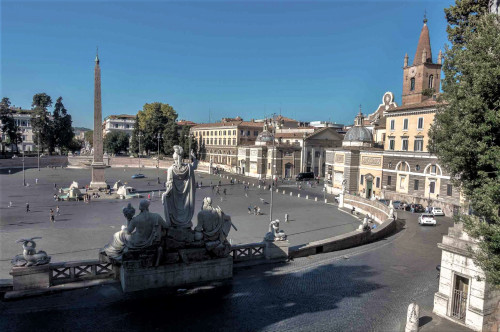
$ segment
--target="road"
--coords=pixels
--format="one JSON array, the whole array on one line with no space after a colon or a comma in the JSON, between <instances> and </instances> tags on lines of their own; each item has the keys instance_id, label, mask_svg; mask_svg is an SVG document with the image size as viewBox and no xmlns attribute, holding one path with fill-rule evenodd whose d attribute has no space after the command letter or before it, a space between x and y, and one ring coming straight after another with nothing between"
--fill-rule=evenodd
<instances>
[{"instance_id":1,"label":"road","mask_svg":"<svg viewBox=\"0 0 500 332\"><path fill-rule=\"evenodd\" d=\"M407 305L414 300L421 306L421 331L470 331L432 314L433 296L438 287L436 265L440 263L441 252L436 245L452 224L450 218L439 218L437 227L422 227L417 224L416 216L404 211L399 217L405 218L402 230L386 239L367 245L342 251L317 255L278 265L268 265L237 270L231 284L226 287L198 289L172 294L157 290L124 295L118 285L108 285L11 302L0 302L0 331L23 331L30 330L45 331L64 330L81 331L114 330L141 331L145 330L206 331L404 331Z\"/></svg>"}]
</instances>

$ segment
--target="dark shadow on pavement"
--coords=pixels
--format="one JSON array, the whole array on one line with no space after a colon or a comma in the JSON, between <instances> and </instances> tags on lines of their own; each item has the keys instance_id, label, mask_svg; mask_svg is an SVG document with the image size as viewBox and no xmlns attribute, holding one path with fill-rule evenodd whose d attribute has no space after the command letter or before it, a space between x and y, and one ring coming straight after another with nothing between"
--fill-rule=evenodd
<instances>
[{"instance_id":1,"label":"dark shadow on pavement","mask_svg":"<svg viewBox=\"0 0 500 332\"><path fill-rule=\"evenodd\" d=\"M4 331L13 329L21 331L31 330L44 331L65 330L80 331L101 330L105 331L114 330L142 331L153 330L188 331L258 331L279 323L280 329L286 330L292 327L294 323L286 322L295 317L301 317L313 313L327 312L334 313L340 302L347 298L359 297L383 287L372 281L377 273L366 265L350 266L339 266L330 264L310 269L300 269L293 273L274 271L279 269L278 265L262 266L247 270L236 271L235 277L229 286L203 290L198 292L189 290L175 293L162 289L151 290L127 294L122 294L119 283L105 286L83 289L7 303L0 303L0 311L0 330ZM366 322L359 320L361 326L353 327L364 329ZM22 310L22 308L38 307L36 311ZM332 321L333 326L343 323ZM9 307L15 304L15 308Z\"/></svg>"},{"instance_id":2,"label":"dark shadow on pavement","mask_svg":"<svg viewBox=\"0 0 500 332\"><path fill-rule=\"evenodd\" d=\"M424 316L419 318L419 327L421 327L432 321L432 317L428 316Z\"/></svg>"}]
</instances>

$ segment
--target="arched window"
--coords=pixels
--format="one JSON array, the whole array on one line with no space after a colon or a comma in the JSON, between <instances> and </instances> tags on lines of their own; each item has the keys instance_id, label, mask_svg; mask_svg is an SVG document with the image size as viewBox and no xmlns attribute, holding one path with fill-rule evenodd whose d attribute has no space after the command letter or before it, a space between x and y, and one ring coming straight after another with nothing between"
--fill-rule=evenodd
<instances>
[{"instance_id":1,"label":"arched window","mask_svg":"<svg viewBox=\"0 0 500 332\"><path fill-rule=\"evenodd\" d=\"M396 168L399 171L404 172L408 172L410 171L409 164L406 162L402 162L398 163L398 164Z\"/></svg>"},{"instance_id":2,"label":"arched window","mask_svg":"<svg viewBox=\"0 0 500 332\"><path fill-rule=\"evenodd\" d=\"M414 91L415 89L415 78L411 78L410 83L410 91Z\"/></svg>"},{"instance_id":3,"label":"arched window","mask_svg":"<svg viewBox=\"0 0 500 332\"><path fill-rule=\"evenodd\" d=\"M433 75L430 75L429 78L428 86L431 90L433 87L433 82L434 78Z\"/></svg>"}]
</instances>

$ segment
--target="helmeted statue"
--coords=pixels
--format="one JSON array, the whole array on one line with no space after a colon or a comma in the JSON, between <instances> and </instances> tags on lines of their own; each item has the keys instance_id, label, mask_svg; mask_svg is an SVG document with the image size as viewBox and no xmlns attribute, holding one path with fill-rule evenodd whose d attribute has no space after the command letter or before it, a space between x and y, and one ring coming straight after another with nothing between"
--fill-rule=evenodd
<instances>
[{"instance_id":1,"label":"helmeted statue","mask_svg":"<svg viewBox=\"0 0 500 332\"><path fill-rule=\"evenodd\" d=\"M195 172L198 162L192 150L190 153L193 163L182 163L183 147L176 145L173 153L174 164L168 168L167 173L166 191L162 196L162 202L164 207L165 219L167 223L171 223L174 228L192 228L192 218L194 214L195 196L196 185L195 182Z\"/></svg>"}]
</instances>

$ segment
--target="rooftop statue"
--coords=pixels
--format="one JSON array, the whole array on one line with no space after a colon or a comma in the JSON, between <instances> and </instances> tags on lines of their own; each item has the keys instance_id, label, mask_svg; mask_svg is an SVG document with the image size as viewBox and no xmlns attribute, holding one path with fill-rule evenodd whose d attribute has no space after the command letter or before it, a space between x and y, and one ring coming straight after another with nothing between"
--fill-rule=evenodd
<instances>
[{"instance_id":1,"label":"rooftop statue","mask_svg":"<svg viewBox=\"0 0 500 332\"><path fill-rule=\"evenodd\" d=\"M114 234L112 241L101 250L101 253L116 261L121 261L123 253L132 250L140 250L160 244L162 233L162 228L168 228L169 224L158 214L149 212L149 206L150 202L147 200L141 200L139 205L140 213L134 217L135 210L130 203L123 209L123 213L127 220L127 226L122 226L122 229Z\"/></svg>"},{"instance_id":2,"label":"rooftop statue","mask_svg":"<svg viewBox=\"0 0 500 332\"><path fill-rule=\"evenodd\" d=\"M183 149L181 146L175 145L173 155L174 163L167 171L166 191L162 196L162 202L164 207L165 219L167 223L171 223L174 228L192 228L192 218L194 214L195 196L196 185L195 182L195 172L198 162L192 150L190 156L192 163L182 163Z\"/></svg>"}]
</instances>

